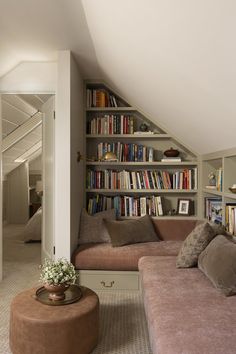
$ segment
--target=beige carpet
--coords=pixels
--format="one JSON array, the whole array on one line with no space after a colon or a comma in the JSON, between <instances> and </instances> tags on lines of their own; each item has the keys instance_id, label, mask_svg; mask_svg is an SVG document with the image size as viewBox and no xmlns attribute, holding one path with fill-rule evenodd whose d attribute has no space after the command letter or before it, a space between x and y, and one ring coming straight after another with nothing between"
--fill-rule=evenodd
<instances>
[{"instance_id":1,"label":"beige carpet","mask_svg":"<svg viewBox=\"0 0 236 354\"><path fill-rule=\"evenodd\" d=\"M100 323L100 340L98 345L92 354L151 354L144 311L142 303L142 298L138 292L113 292L97 291L101 303ZM11 354L8 343L9 321L9 308L11 300L16 294L25 289L33 286L38 285L39 272L37 267L40 263L40 244L23 244L20 240L20 235L23 229L22 225L9 225L4 228L4 278L0 286L0 314L1 318L0 327L0 354Z\"/></svg>"}]
</instances>

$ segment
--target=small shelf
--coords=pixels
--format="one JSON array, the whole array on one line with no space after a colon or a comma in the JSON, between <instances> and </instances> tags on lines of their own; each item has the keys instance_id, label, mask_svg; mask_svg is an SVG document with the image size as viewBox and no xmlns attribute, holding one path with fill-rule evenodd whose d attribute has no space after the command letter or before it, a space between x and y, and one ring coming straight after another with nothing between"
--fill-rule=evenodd
<instances>
[{"instance_id":1,"label":"small shelf","mask_svg":"<svg viewBox=\"0 0 236 354\"><path fill-rule=\"evenodd\" d=\"M143 194L141 193L150 194L158 194L162 193L181 194L179 193L188 194L193 194L198 192L197 190L193 190L175 189L86 189L87 194L88 193L109 194L118 194L116 195L123 194L138 194L136 193Z\"/></svg>"},{"instance_id":2,"label":"small shelf","mask_svg":"<svg viewBox=\"0 0 236 354\"><path fill-rule=\"evenodd\" d=\"M152 219L156 220L156 219L175 220L197 220L198 218L197 216L193 215L187 216L169 215L166 215L162 216L151 216ZM142 216L119 216L118 219L122 220L133 219L138 219Z\"/></svg>"},{"instance_id":3,"label":"small shelf","mask_svg":"<svg viewBox=\"0 0 236 354\"><path fill-rule=\"evenodd\" d=\"M137 110L133 107L127 106L129 107L87 107L86 110L88 112L119 112L134 112Z\"/></svg>"},{"instance_id":4,"label":"small shelf","mask_svg":"<svg viewBox=\"0 0 236 354\"><path fill-rule=\"evenodd\" d=\"M224 195L226 198L235 199L236 199L236 194L232 193L224 193Z\"/></svg>"},{"instance_id":5,"label":"small shelf","mask_svg":"<svg viewBox=\"0 0 236 354\"><path fill-rule=\"evenodd\" d=\"M125 138L130 139L134 139L138 140L143 139L169 139L172 137L168 134L163 134L159 133L161 134L108 134L88 134L87 133L86 138L91 139L123 139Z\"/></svg>"},{"instance_id":6,"label":"small shelf","mask_svg":"<svg viewBox=\"0 0 236 354\"><path fill-rule=\"evenodd\" d=\"M203 189L203 192L206 193L218 196L223 196L223 192L219 191L212 189L214 190L210 189L205 189L207 188Z\"/></svg>"},{"instance_id":7,"label":"small shelf","mask_svg":"<svg viewBox=\"0 0 236 354\"><path fill-rule=\"evenodd\" d=\"M192 161L172 162L163 162L159 161L147 162L110 162L106 161L102 162L98 161L94 161L90 162L88 161L87 160L86 165L93 166L195 166L197 165L197 161Z\"/></svg>"}]
</instances>

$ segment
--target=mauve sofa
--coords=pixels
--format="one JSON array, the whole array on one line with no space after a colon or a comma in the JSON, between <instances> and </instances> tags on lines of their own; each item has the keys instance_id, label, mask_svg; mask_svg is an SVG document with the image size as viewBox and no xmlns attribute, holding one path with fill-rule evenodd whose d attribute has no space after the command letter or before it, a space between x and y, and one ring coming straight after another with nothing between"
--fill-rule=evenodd
<instances>
[{"instance_id":1,"label":"mauve sofa","mask_svg":"<svg viewBox=\"0 0 236 354\"><path fill-rule=\"evenodd\" d=\"M72 256L72 261L76 269L81 270L107 270L114 271L118 270L123 271L138 271L138 262L141 257L146 256L176 256L178 253L183 241L196 225L196 220L168 220L152 219L158 236L163 241L157 242L140 243L118 247L112 247L110 243L90 243L78 246Z\"/></svg>"},{"instance_id":2,"label":"mauve sofa","mask_svg":"<svg viewBox=\"0 0 236 354\"><path fill-rule=\"evenodd\" d=\"M139 259L139 268L145 309L151 346L154 354L236 354L236 296L227 297L219 292L202 272L197 268L181 269L177 269L175 263L177 257L152 257L149 256Z\"/></svg>"}]
</instances>

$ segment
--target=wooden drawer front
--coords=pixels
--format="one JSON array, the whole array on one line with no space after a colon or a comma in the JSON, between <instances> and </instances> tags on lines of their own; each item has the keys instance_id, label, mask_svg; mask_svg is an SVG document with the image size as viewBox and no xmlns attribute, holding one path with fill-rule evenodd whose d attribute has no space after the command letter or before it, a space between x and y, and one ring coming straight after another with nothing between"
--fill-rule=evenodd
<instances>
[{"instance_id":1,"label":"wooden drawer front","mask_svg":"<svg viewBox=\"0 0 236 354\"><path fill-rule=\"evenodd\" d=\"M80 271L79 274L80 274L79 279L80 284L89 288L96 290L139 290L139 276L138 272L103 272L93 271L95 272L89 271Z\"/></svg>"}]
</instances>

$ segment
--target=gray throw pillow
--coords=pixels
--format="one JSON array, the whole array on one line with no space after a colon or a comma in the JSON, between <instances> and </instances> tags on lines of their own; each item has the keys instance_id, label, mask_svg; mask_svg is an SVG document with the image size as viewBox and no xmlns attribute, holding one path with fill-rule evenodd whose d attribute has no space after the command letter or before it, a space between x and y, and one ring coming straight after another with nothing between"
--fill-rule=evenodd
<instances>
[{"instance_id":1,"label":"gray throw pillow","mask_svg":"<svg viewBox=\"0 0 236 354\"><path fill-rule=\"evenodd\" d=\"M207 276L217 289L227 296L234 295L236 294L236 244L233 238L222 236L224 235L219 235L215 237L200 255L198 261L198 266L201 271Z\"/></svg>"},{"instance_id":2,"label":"gray throw pillow","mask_svg":"<svg viewBox=\"0 0 236 354\"><path fill-rule=\"evenodd\" d=\"M79 244L93 243L97 243L110 242L110 238L106 228L104 224L103 219L106 218L110 220L116 220L116 213L115 209L112 209L100 212L93 215L93 216L89 215L85 209L82 209L81 213L80 222L79 240Z\"/></svg>"},{"instance_id":3,"label":"gray throw pillow","mask_svg":"<svg viewBox=\"0 0 236 354\"><path fill-rule=\"evenodd\" d=\"M197 265L199 255L206 247L216 235L215 232L210 225L206 222L202 223L199 223L194 229L187 237L184 241L182 246L177 257L176 264L176 268L186 268L193 267Z\"/></svg>"},{"instance_id":4,"label":"gray throw pillow","mask_svg":"<svg viewBox=\"0 0 236 354\"><path fill-rule=\"evenodd\" d=\"M104 222L110 235L111 243L113 247L117 247L129 244L145 242L159 241L150 217L147 215L138 219L119 221L111 221L106 219Z\"/></svg>"}]
</instances>

